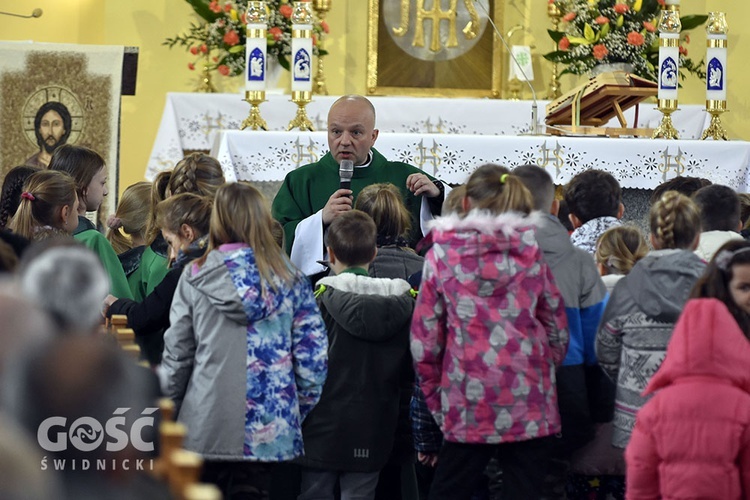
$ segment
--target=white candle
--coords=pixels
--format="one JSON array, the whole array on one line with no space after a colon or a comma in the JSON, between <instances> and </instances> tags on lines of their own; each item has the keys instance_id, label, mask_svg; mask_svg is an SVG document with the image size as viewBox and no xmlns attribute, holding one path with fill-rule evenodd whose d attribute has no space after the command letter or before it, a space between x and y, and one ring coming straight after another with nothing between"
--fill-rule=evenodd
<instances>
[{"instance_id":1,"label":"white candle","mask_svg":"<svg viewBox=\"0 0 750 500\"><path fill-rule=\"evenodd\" d=\"M245 91L264 91L266 88L266 80L265 76L266 70L267 44L265 24L248 24L247 29L245 59Z\"/></svg>"},{"instance_id":2,"label":"white candle","mask_svg":"<svg viewBox=\"0 0 750 500\"><path fill-rule=\"evenodd\" d=\"M727 31L725 17L723 13L715 13L710 13L707 28L707 47L706 62L707 60L706 97L707 100L726 101L727 97L726 85L727 47Z\"/></svg>"},{"instance_id":3,"label":"white candle","mask_svg":"<svg viewBox=\"0 0 750 500\"><path fill-rule=\"evenodd\" d=\"M678 100L679 54L679 34L667 33L660 33L660 40L658 77L659 75L658 99L663 100Z\"/></svg>"},{"instance_id":4,"label":"white candle","mask_svg":"<svg viewBox=\"0 0 750 500\"><path fill-rule=\"evenodd\" d=\"M303 0L294 3L292 19L292 35L291 58L290 62L291 66L291 90L312 92L312 57L313 53L312 34L312 13L309 2Z\"/></svg>"}]
</instances>

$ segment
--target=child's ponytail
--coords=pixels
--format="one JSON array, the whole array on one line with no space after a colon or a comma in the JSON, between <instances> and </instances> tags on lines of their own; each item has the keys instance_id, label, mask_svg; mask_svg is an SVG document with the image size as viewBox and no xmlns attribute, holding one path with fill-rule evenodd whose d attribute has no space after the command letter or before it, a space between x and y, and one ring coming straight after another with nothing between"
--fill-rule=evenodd
<instances>
[{"instance_id":1,"label":"child's ponytail","mask_svg":"<svg viewBox=\"0 0 750 500\"><path fill-rule=\"evenodd\" d=\"M697 235L701 232L700 213L696 204L689 198L675 191L668 191L651 207L650 216L650 228L655 240L654 245L660 249L691 249Z\"/></svg>"},{"instance_id":2,"label":"child's ponytail","mask_svg":"<svg viewBox=\"0 0 750 500\"><path fill-rule=\"evenodd\" d=\"M479 167L472 173L466 185L466 194L470 201L471 209L477 209L486 210L496 215L507 212L519 212L523 214L529 214L533 209L533 199L530 192L519 178L511 174L507 168L492 164L487 164Z\"/></svg>"}]
</instances>

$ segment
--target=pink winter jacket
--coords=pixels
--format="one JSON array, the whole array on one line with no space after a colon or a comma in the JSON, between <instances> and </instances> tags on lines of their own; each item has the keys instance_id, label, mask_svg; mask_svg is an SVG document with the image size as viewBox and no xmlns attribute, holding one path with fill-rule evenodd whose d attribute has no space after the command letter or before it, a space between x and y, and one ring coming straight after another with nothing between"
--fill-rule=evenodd
<instances>
[{"instance_id":1,"label":"pink winter jacket","mask_svg":"<svg viewBox=\"0 0 750 500\"><path fill-rule=\"evenodd\" d=\"M432 227L433 247L427 252L422 281L413 317L411 347L417 373L428 406L448 441L489 444L527 440L547 436L560 431L554 372L565 356L568 341L567 322L564 306L549 269L535 240L533 222L516 214L506 214L496 217L472 211L466 218L448 217L436 220Z\"/></svg>"},{"instance_id":2,"label":"pink winter jacket","mask_svg":"<svg viewBox=\"0 0 750 500\"><path fill-rule=\"evenodd\" d=\"M723 303L715 299L695 299L687 302L669 343L665 360L648 385L643 394L657 393L638 413L634 430L626 451L628 499L713 499L730 500L750 498L750 344Z\"/></svg>"}]
</instances>

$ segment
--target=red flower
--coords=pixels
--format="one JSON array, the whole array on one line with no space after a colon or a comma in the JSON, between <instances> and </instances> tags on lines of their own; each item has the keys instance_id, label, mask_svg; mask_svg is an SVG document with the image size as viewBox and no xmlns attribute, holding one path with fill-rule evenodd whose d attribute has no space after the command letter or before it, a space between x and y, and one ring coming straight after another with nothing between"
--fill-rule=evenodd
<instances>
[{"instance_id":1,"label":"red flower","mask_svg":"<svg viewBox=\"0 0 750 500\"><path fill-rule=\"evenodd\" d=\"M570 12L563 16L563 21L568 22L569 22L573 21L576 17L576 13L574 12Z\"/></svg>"},{"instance_id":2,"label":"red flower","mask_svg":"<svg viewBox=\"0 0 750 500\"><path fill-rule=\"evenodd\" d=\"M684 56L686 56L688 55L688 51L685 47L681 46L679 48L679 53Z\"/></svg>"},{"instance_id":3,"label":"red flower","mask_svg":"<svg viewBox=\"0 0 750 500\"><path fill-rule=\"evenodd\" d=\"M328 34L329 32L329 26L326 21L321 21L321 27L324 33Z\"/></svg>"},{"instance_id":4,"label":"red flower","mask_svg":"<svg viewBox=\"0 0 750 500\"><path fill-rule=\"evenodd\" d=\"M198 48L194 46L191 46L189 50L191 54L196 55L198 54Z\"/></svg>"},{"instance_id":5,"label":"red flower","mask_svg":"<svg viewBox=\"0 0 750 500\"><path fill-rule=\"evenodd\" d=\"M213 62L218 63L219 59L219 57L217 56L215 56L212 58Z\"/></svg>"},{"instance_id":6,"label":"red flower","mask_svg":"<svg viewBox=\"0 0 750 500\"><path fill-rule=\"evenodd\" d=\"M597 16L599 17L595 18L595 22L600 25L604 25L609 23L611 21L605 16Z\"/></svg>"},{"instance_id":7,"label":"red flower","mask_svg":"<svg viewBox=\"0 0 750 500\"><path fill-rule=\"evenodd\" d=\"M663 7L666 5L665 0L658 0L659 5Z\"/></svg>"},{"instance_id":8,"label":"red flower","mask_svg":"<svg viewBox=\"0 0 750 500\"><path fill-rule=\"evenodd\" d=\"M316 35L312 35L312 38L311 36L313 46L317 46L318 40Z\"/></svg>"},{"instance_id":9,"label":"red flower","mask_svg":"<svg viewBox=\"0 0 750 500\"><path fill-rule=\"evenodd\" d=\"M634 46L641 46L643 45L645 41L644 37L641 33L637 32L629 32L627 38L628 43Z\"/></svg>"},{"instance_id":10,"label":"red flower","mask_svg":"<svg viewBox=\"0 0 750 500\"><path fill-rule=\"evenodd\" d=\"M593 54L595 58L599 60L603 60L608 54L609 53L607 49L604 45L605 44L598 44L593 47Z\"/></svg>"},{"instance_id":11,"label":"red flower","mask_svg":"<svg viewBox=\"0 0 750 500\"><path fill-rule=\"evenodd\" d=\"M649 32L651 33L655 32L656 29L653 23L645 21L643 24L644 28Z\"/></svg>"},{"instance_id":12,"label":"red flower","mask_svg":"<svg viewBox=\"0 0 750 500\"><path fill-rule=\"evenodd\" d=\"M188 68L191 70L195 70L195 66L194 63L190 62L192 63L188 63Z\"/></svg>"},{"instance_id":13,"label":"red flower","mask_svg":"<svg viewBox=\"0 0 750 500\"><path fill-rule=\"evenodd\" d=\"M268 31L273 37L275 41L277 41L281 40L283 34L281 29L278 27L273 27L268 30Z\"/></svg>"},{"instance_id":14,"label":"red flower","mask_svg":"<svg viewBox=\"0 0 750 500\"><path fill-rule=\"evenodd\" d=\"M288 19L291 18L293 10L291 5L287 4L282 4L279 8L279 13L284 17Z\"/></svg>"},{"instance_id":15,"label":"red flower","mask_svg":"<svg viewBox=\"0 0 750 500\"><path fill-rule=\"evenodd\" d=\"M219 65L217 69L219 73L225 76L228 76L230 72L230 70L228 66L224 65Z\"/></svg>"},{"instance_id":16,"label":"red flower","mask_svg":"<svg viewBox=\"0 0 750 500\"><path fill-rule=\"evenodd\" d=\"M217 0L212 0L209 5L209 9L215 13L219 13L221 12L221 8L219 5Z\"/></svg>"},{"instance_id":17,"label":"red flower","mask_svg":"<svg viewBox=\"0 0 750 500\"><path fill-rule=\"evenodd\" d=\"M225 43L230 46L233 46L238 44L240 40L238 33L234 30L231 30L225 34L223 38L224 43Z\"/></svg>"},{"instance_id":18,"label":"red flower","mask_svg":"<svg viewBox=\"0 0 750 500\"><path fill-rule=\"evenodd\" d=\"M619 3L614 6L614 8L615 12L622 15L623 14L627 13L629 9L628 5Z\"/></svg>"},{"instance_id":19,"label":"red flower","mask_svg":"<svg viewBox=\"0 0 750 500\"><path fill-rule=\"evenodd\" d=\"M247 25L247 23L246 12L243 12L240 17L241 22L243 25Z\"/></svg>"},{"instance_id":20,"label":"red flower","mask_svg":"<svg viewBox=\"0 0 750 500\"><path fill-rule=\"evenodd\" d=\"M566 51L569 49L570 45L570 41L567 36L564 36L559 42L558 46L559 50Z\"/></svg>"},{"instance_id":21,"label":"red flower","mask_svg":"<svg viewBox=\"0 0 750 500\"><path fill-rule=\"evenodd\" d=\"M206 44L202 44L199 49L200 49L200 52L204 53L204 54L208 52L208 48Z\"/></svg>"},{"instance_id":22,"label":"red flower","mask_svg":"<svg viewBox=\"0 0 750 500\"><path fill-rule=\"evenodd\" d=\"M232 10L232 6L231 3L228 3L224 5L224 11L226 12L230 12Z\"/></svg>"}]
</instances>

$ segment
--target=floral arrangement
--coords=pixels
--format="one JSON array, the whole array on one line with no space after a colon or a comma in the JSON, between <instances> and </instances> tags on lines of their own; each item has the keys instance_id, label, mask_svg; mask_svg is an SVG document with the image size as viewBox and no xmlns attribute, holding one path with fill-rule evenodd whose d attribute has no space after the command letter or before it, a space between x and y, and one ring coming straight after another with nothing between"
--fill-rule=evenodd
<instances>
[{"instance_id":1,"label":"floral arrangement","mask_svg":"<svg viewBox=\"0 0 750 500\"><path fill-rule=\"evenodd\" d=\"M659 35L658 26L661 10L664 6L664 0L547 0L556 5L563 14L562 20L566 23L564 31L548 31L559 49L544 55L547 60L567 66L560 74L569 73L579 75L589 73L596 65L614 63L625 63L630 65L634 74L652 81L657 81L656 68L658 64ZM680 67L682 80L689 73L705 79L704 60L697 63L688 58L688 52L685 46L691 40L686 32L703 24L708 16L691 15L681 17L682 31L680 42Z\"/></svg>"},{"instance_id":2,"label":"floral arrangement","mask_svg":"<svg viewBox=\"0 0 750 500\"><path fill-rule=\"evenodd\" d=\"M186 33L165 40L164 44L171 48L177 45L187 47L192 55L206 58L209 70L216 70L224 76L234 76L243 74L245 66L246 11L248 0L186 0L201 19L199 23L192 23ZM266 0L268 13L267 50L268 60L276 59L284 69L290 70L289 58L291 51L292 25L291 19L293 8L291 0ZM313 55L324 56L328 52L317 47L317 41L322 33L328 33L329 29L326 23L316 20L313 25ZM195 62L191 62L187 65L191 70L195 69Z\"/></svg>"}]
</instances>

